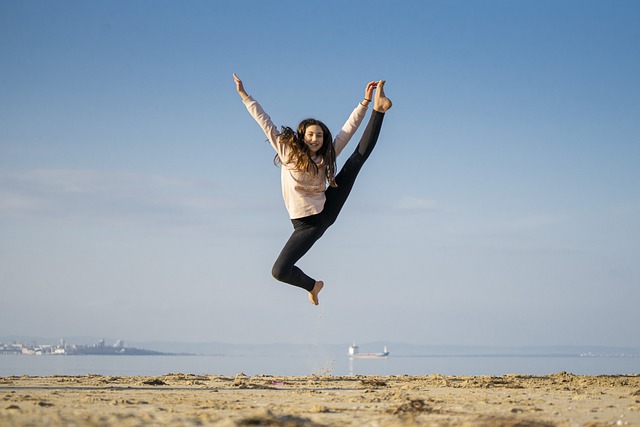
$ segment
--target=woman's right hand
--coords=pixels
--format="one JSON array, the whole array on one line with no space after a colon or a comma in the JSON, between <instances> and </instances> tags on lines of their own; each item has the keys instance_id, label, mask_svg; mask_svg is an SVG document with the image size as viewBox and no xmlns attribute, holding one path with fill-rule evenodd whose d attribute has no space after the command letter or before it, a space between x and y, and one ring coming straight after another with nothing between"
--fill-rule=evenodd
<instances>
[{"instance_id":1,"label":"woman's right hand","mask_svg":"<svg viewBox=\"0 0 640 427\"><path fill-rule=\"evenodd\" d=\"M233 72L234 81L235 81L238 94L242 97L243 100L247 98L249 96L246 92L244 88L243 83L239 77L234 73Z\"/></svg>"}]
</instances>

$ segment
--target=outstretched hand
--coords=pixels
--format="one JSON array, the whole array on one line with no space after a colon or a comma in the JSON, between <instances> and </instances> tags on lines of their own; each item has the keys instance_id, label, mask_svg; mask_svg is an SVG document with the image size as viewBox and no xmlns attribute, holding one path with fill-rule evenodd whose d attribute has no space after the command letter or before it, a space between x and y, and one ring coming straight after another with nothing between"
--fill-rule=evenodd
<instances>
[{"instance_id":1,"label":"outstretched hand","mask_svg":"<svg viewBox=\"0 0 640 427\"><path fill-rule=\"evenodd\" d=\"M238 93L242 98L243 100L249 96L246 92L242 81L235 73L233 73L233 77L236 84L236 88Z\"/></svg>"},{"instance_id":2,"label":"outstretched hand","mask_svg":"<svg viewBox=\"0 0 640 427\"><path fill-rule=\"evenodd\" d=\"M368 83L365 89L365 100L371 101L373 98L373 93L375 88L377 87L378 83L377 81L373 81Z\"/></svg>"}]
</instances>

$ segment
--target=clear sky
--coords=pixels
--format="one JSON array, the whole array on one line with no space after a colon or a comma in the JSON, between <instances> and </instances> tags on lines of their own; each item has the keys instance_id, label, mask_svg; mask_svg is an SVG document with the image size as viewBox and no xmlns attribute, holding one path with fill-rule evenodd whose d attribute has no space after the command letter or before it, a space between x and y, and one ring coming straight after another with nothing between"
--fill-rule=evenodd
<instances>
[{"instance_id":1,"label":"clear sky","mask_svg":"<svg viewBox=\"0 0 640 427\"><path fill-rule=\"evenodd\" d=\"M328 343L379 341L425 344L509 345L515 346L577 344L640 346L640 166L640 2L634 1L279 1L0 1L0 334L63 337L87 335L126 340ZM337 130L362 97L368 80L387 79L386 92L395 104L386 116L380 139L336 224L299 264L311 275L326 282L318 308L309 304L305 292L271 279L271 266L292 229L280 195L279 170L272 164L273 151L237 96L231 73L236 72L278 125L293 125L312 115Z\"/></svg>"}]
</instances>

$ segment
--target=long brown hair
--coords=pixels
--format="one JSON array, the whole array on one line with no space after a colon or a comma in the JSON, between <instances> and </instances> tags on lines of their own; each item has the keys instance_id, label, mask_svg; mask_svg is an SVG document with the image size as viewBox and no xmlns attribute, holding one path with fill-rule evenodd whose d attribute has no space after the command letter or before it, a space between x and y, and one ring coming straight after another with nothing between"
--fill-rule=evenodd
<instances>
[{"instance_id":1,"label":"long brown hair","mask_svg":"<svg viewBox=\"0 0 640 427\"><path fill-rule=\"evenodd\" d=\"M304 171L315 174L319 173L319 167L324 168L329 185L333 187L338 187L335 182L336 160L336 156L333 144L333 139L331 133L326 125L317 119L308 118L300 122L296 133L289 127L283 126L279 134L280 142L289 147L290 151L289 157L286 161L291 164L299 171ZM318 164L312 160L309 149L304 142L304 137L307 127L314 125L320 126L323 132L323 143L321 148L317 151L316 155L322 159ZM274 164L281 165L282 161L277 154L274 158Z\"/></svg>"}]
</instances>

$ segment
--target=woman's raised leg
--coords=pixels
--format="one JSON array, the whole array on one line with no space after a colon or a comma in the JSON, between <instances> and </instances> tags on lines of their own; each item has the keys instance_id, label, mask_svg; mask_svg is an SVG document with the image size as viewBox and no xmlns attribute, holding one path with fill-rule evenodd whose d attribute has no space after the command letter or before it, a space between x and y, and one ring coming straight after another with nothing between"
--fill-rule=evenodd
<instances>
[{"instance_id":1,"label":"woman's raised leg","mask_svg":"<svg viewBox=\"0 0 640 427\"><path fill-rule=\"evenodd\" d=\"M322 213L329 224L334 223L350 193L359 172L373 150L378 139L385 113L392 105L391 100L386 97L384 93L384 85L385 81L381 80L378 84L375 94L374 101L374 109L357 147L336 176L336 181L337 187L331 187L326 190L326 202Z\"/></svg>"}]
</instances>

